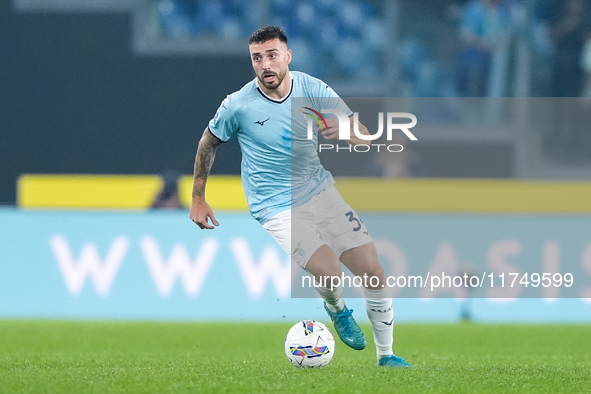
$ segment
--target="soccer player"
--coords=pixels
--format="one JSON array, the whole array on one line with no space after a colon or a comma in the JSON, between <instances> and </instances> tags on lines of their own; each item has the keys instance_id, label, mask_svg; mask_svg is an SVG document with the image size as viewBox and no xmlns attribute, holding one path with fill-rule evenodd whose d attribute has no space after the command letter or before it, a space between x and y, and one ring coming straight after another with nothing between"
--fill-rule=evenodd
<instances>
[{"instance_id":1,"label":"soccer player","mask_svg":"<svg viewBox=\"0 0 591 394\"><path fill-rule=\"evenodd\" d=\"M354 275L380 278L377 287L364 287L367 313L372 326L377 353L378 365L388 367L411 367L402 358L395 356L392 349L393 337L393 318L392 299L387 296L384 274L372 239L364 225L334 187L334 180L321 164L317 152L317 134L314 143L299 145L298 165L292 167L291 97L332 98L336 109L349 114L353 128L352 112L325 83L304 73L289 70L292 54L287 45L287 37L281 28L268 26L254 32L249 40L250 55L256 78L224 100L200 139L195 160L194 179L190 217L201 229L211 229L219 225L210 206L205 199L205 188L217 147L235 135L238 139L242 153L241 176L251 214L297 264L317 278L341 277L341 261ZM341 340L353 349L362 350L367 346L365 337L342 298L342 286L334 289L319 287L318 291L324 300L324 305ZM318 131L327 139L338 139L338 123L336 119L327 119L327 125ZM365 142L354 135L348 142L353 145ZM370 134L363 125L359 124L360 132Z\"/></svg>"}]
</instances>

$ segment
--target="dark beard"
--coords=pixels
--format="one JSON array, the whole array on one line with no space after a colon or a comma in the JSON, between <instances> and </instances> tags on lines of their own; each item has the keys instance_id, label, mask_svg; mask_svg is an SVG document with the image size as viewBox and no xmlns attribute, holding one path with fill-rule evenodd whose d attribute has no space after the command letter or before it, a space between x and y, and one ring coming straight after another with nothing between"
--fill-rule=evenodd
<instances>
[{"instance_id":1,"label":"dark beard","mask_svg":"<svg viewBox=\"0 0 591 394\"><path fill-rule=\"evenodd\" d=\"M272 86L269 85L264 79L263 75L258 79L265 88L273 90L278 88L281 84L283 81L285 77L285 74L282 79L278 74L274 74L276 79L272 84Z\"/></svg>"}]
</instances>

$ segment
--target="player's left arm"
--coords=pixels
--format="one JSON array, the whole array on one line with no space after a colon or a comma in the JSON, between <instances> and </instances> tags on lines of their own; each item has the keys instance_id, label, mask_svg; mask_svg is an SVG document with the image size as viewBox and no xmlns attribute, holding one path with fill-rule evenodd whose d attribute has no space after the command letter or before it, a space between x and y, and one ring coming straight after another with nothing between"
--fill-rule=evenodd
<instances>
[{"instance_id":1,"label":"player's left arm","mask_svg":"<svg viewBox=\"0 0 591 394\"><path fill-rule=\"evenodd\" d=\"M339 129L338 120L335 118L326 118L326 124L328 128L323 127L320 131L321 135L327 140L334 139L338 139L339 135ZM350 126L350 134L351 138L347 142L353 146L361 144L367 144L368 142L357 137L354 131L354 120L353 116L349 116ZM357 121L359 133L365 135L370 135L369 130L359 121Z\"/></svg>"}]
</instances>

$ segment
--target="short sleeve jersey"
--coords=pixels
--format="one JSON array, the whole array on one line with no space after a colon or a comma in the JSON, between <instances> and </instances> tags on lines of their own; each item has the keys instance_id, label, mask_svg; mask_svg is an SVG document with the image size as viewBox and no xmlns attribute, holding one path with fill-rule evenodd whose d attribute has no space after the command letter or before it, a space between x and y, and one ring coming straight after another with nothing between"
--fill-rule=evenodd
<instances>
[{"instance_id":1,"label":"short sleeve jersey","mask_svg":"<svg viewBox=\"0 0 591 394\"><path fill-rule=\"evenodd\" d=\"M318 156L318 138L315 132L312 140L298 145L298 158L297 165L293 164L292 147L294 140L292 132L292 97L308 98L312 101L316 98L332 98L333 108L350 115L351 111L331 88L320 80L302 72L290 72L292 85L289 94L280 101L266 95L260 88L256 79L248 83L240 90L226 97L208 126L211 133L220 140L226 142L235 135L238 139L242 154L241 177L250 212L262 224L281 211L303 204L334 183L332 176L322 165Z\"/></svg>"}]
</instances>

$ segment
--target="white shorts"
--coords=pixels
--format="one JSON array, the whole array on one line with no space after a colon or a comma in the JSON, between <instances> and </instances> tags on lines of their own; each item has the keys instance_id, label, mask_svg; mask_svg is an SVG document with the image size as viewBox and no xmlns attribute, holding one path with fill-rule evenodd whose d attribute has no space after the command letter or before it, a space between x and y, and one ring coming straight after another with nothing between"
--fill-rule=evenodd
<instances>
[{"instance_id":1,"label":"white shorts","mask_svg":"<svg viewBox=\"0 0 591 394\"><path fill-rule=\"evenodd\" d=\"M292 261L304 268L315 251L324 244L328 245L339 257L346 251L373 241L367 229L355 211L344 201L335 187L331 186L314 197L303 205L279 213L266 222L263 227L278 243L285 252L291 256Z\"/></svg>"}]
</instances>

